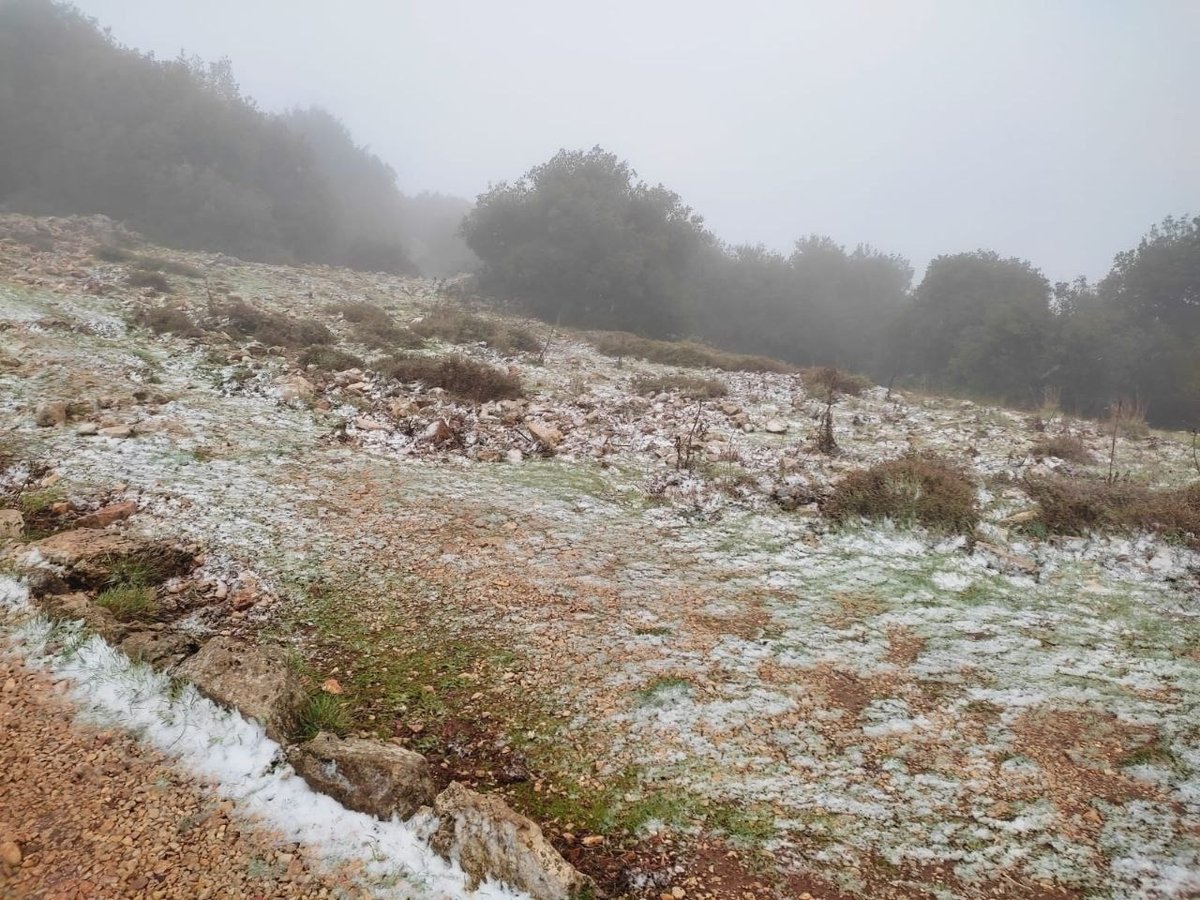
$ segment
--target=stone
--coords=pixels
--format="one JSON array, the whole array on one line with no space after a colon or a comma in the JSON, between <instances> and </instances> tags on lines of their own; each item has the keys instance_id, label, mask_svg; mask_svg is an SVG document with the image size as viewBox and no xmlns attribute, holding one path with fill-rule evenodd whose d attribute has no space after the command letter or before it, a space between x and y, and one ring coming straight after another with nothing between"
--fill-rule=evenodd
<instances>
[{"instance_id":1,"label":"stone","mask_svg":"<svg viewBox=\"0 0 1200 900\"><path fill-rule=\"evenodd\" d=\"M388 426L375 420L365 416L360 416L355 418L354 423L357 429L367 431L388 431Z\"/></svg>"},{"instance_id":2,"label":"stone","mask_svg":"<svg viewBox=\"0 0 1200 900\"><path fill-rule=\"evenodd\" d=\"M94 436L98 434L99 428L98 424L91 422L86 422L79 425L76 429L76 434L80 436Z\"/></svg>"},{"instance_id":3,"label":"stone","mask_svg":"<svg viewBox=\"0 0 1200 900\"><path fill-rule=\"evenodd\" d=\"M0 509L0 543L21 539L24 526L23 516L20 510L12 509Z\"/></svg>"},{"instance_id":4,"label":"stone","mask_svg":"<svg viewBox=\"0 0 1200 900\"><path fill-rule=\"evenodd\" d=\"M244 715L261 723L270 737L282 743L296 729L308 695L290 668L285 653L279 648L252 646L227 637L214 637L194 655L177 667L175 674L193 682L202 693L214 701L236 709Z\"/></svg>"},{"instance_id":5,"label":"stone","mask_svg":"<svg viewBox=\"0 0 1200 900\"><path fill-rule=\"evenodd\" d=\"M97 433L101 436L117 439L125 439L133 436L134 430L132 426L124 424L99 428Z\"/></svg>"},{"instance_id":6,"label":"stone","mask_svg":"<svg viewBox=\"0 0 1200 900\"><path fill-rule=\"evenodd\" d=\"M406 398L398 398L390 401L388 405L389 414L396 419L408 418L417 414L420 408L411 400Z\"/></svg>"},{"instance_id":7,"label":"stone","mask_svg":"<svg viewBox=\"0 0 1200 900\"><path fill-rule=\"evenodd\" d=\"M565 900L593 886L590 880L568 864L547 840L534 822L512 810L498 797L479 794L455 781L435 798L433 809L440 823L431 841L435 850L447 858L458 861L467 876L468 890L474 890L485 879L492 878L526 892L535 900Z\"/></svg>"},{"instance_id":8,"label":"stone","mask_svg":"<svg viewBox=\"0 0 1200 900\"><path fill-rule=\"evenodd\" d=\"M735 416L742 412L741 407L736 403L730 401L726 401L721 404L721 409L724 414L728 416Z\"/></svg>"},{"instance_id":9,"label":"stone","mask_svg":"<svg viewBox=\"0 0 1200 900\"><path fill-rule=\"evenodd\" d=\"M80 592L73 592L64 594L48 594L41 597L37 601L47 614L53 618L71 621L79 620L91 631L113 644L119 643L124 637L127 630L108 609L94 603L88 594Z\"/></svg>"},{"instance_id":10,"label":"stone","mask_svg":"<svg viewBox=\"0 0 1200 900\"><path fill-rule=\"evenodd\" d=\"M40 404L37 408L35 414L35 422L38 427L56 427L66 424L68 415L68 404L61 401L53 401Z\"/></svg>"},{"instance_id":11,"label":"stone","mask_svg":"<svg viewBox=\"0 0 1200 900\"><path fill-rule=\"evenodd\" d=\"M144 663L158 669L168 669L176 666L199 649L199 643L194 637L160 626L154 626L130 631L120 644L120 648L132 661Z\"/></svg>"},{"instance_id":12,"label":"stone","mask_svg":"<svg viewBox=\"0 0 1200 900\"><path fill-rule=\"evenodd\" d=\"M0 843L0 861L7 866L15 868L21 864L23 857L22 852L18 844L14 841L5 841Z\"/></svg>"},{"instance_id":13,"label":"stone","mask_svg":"<svg viewBox=\"0 0 1200 900\"><path fill-rule=\"evenodd\" d=\"M279 399L286 403L304 403L309 402L315 397L315 388L312 383L302 376L297 374L282 376L276 380L277 388L276 392Z\"/></svg>"},{"instance_id":14,"label":"stone","mask_svg":"<svg viewBox=\"0 0 1200 900\"><path fill-rule=\"evenodd\" d=\"M505 452L505 461L511 464L519 464L523 462L524 457L522 451L516 448L512 448Z\"/></svg>"},{"instance_id":15,"label":"stone","mask_svg":"<svg viewBox=\"0 0 1200 900\"><path fill-rule=\"evenodd\" d=\"M426 427L420 436L420 440L435 445L440 445L452 441L455 437L455 432L444 418L437 418Z\"/></svg>"},{"instance_id":16,"label":"stone","mask_svg":"<svg viewBox=\"0 0 1200 900\"><path fill-rule=\"evenodd\" d=\"M17 559L18 566L27 561L35 566L42 560L62 569L70 581L81 586L98 588L104 586L115 567L135 564L145 568L156 583L191 570L194 555L192 550L182 546L116 531L85 528L56 534L28 544Z\"/></svg>"},{"instance_id":17,"label":"stone","mask_svg":"<svg viewBox=\"0 0 1200 900\"><path fill-rule=\"evenodd\" d=\"M322 732L311 740L293 749L289 756L292 765L311 787L336 799L345 807L386 820L396 816L406 820L423 807L433 803L437 792L427 760L420 754L404 748L371 740L352 738L344 739Z\"/></svg>"},{"instance_id":18,"label":"stone","mask_svg":"<svg viewBox=\"0 0 1200 900\"><path fill-rule=\"evenodd\" d=\"M128 518L138 511L138 505L136 501L131 500L110 504L92 513L82 517L76 522L77 527L84 528L104 528L114 523Z\"/></svg>"},{"instance_id":19,"label":"stone","mask_svg":"<svg viewBox=\"0 0 1200 900\"><path fill-rule=\"evenodd\" d=\"M528 421L526 427L532 436L547 449L554 449L561 443L563 436L560 431L552 426L536 421Z\"/></svg>"},{"instance_id":20,"label":"stone","mask_svg":"<svg viewBox=\"0 0 1200 900\"><path fill-rule=\"evenodd\" d=\"M785 434L788 430L788 425L780 419L770 419L765 423L764 428L768 433L775 434Z\"/></svg>"}]
</instances>

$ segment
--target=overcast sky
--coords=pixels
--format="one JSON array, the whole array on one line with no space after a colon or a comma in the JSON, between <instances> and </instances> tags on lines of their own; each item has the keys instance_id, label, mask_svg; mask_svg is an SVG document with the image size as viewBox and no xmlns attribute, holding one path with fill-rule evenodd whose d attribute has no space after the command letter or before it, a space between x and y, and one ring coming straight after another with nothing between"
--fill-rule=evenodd
<instances>
[{"instance_id":1,"label":"overcast sky","mask_svg":"<svg viewBox=\"0 0 1200 900\"><path fill-rule=\"evenodd\" d=\"M208 59L229 56L244 91L269 110L319 103L343 119L357 138L396 168L404 191L432 190L473 197L493 182L514 179L561 148L602 146L629 160L644 179L674 188L725 240L787 249L797 236L822 232L850 245L863 242L910 257L919 271L936 254L984 247L1030 259L1053 280L1105 274L1113 256L1167 214L1200 213L1200 3L1195 0L996 0L828 2L486 0L340 0L80 0L77 5L129 45L172 58L182 49Z\"/></svg>"}]
</instances>

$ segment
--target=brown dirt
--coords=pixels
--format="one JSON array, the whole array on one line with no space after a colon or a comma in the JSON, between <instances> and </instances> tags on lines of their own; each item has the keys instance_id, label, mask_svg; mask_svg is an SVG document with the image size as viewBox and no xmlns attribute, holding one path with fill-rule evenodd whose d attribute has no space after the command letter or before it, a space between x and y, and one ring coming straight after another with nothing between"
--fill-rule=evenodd
<instances>
[{"instance_id":1,"label":"brown dirt","mask_svg":"<svg viewBox=\"0 0 1200 900\"><path fill-rule=\"evenodd\" d=\"M349 872L330 873L292 844L281 844L271 833L238 816L234 803L220 800L210 790L125 734L86 728L72 723L72 711L59 686L6 657L0 659L0 845L15 841L22 859L15 868L0 862L0 898L201 898L366 897Z\"/></svg>"}]
</instances>

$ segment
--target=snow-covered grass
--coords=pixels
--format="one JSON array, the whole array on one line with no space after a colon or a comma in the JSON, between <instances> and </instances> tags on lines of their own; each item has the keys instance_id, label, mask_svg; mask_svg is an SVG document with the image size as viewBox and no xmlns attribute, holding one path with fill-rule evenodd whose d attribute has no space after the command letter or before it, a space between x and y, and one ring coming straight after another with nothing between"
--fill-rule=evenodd
<instances>
[{"instance_id":1,"label":"snow-covered grass","mask_svg":"<svg viewBox=\"0 0 1200 900\"><path fill-rule=\"evenodd\" d=\"M279 745L267 738L261 726L202 697L191 684L178 689L168 676L133 662L97 637L86 633L79 623L53 623L31 611L25 587L9 576L0 576L0 607L10 648L26 662L71 683L70 696L83 722L123 730L174 759L189 772L211 781L222 795L234 801L240 815L258 818L287 841L296 842L334 863L362 862L368 882L378 896L424 898L512 898L524 896L488 882L473 893L466 891L464 873L432 851L427 840L435 823L430 817L385 822L346 809L327 796L314 792L290 769Z\"/></svg>"}]
</instances>

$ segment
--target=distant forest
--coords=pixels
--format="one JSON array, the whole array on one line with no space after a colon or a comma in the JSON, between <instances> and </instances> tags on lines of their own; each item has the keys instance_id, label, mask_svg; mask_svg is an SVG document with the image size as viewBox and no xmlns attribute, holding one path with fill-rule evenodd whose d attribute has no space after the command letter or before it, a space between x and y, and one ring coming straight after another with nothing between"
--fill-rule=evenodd
<instances>
[{"instance_id":1,"label":"distant forest","mask_svg":"<svg viewBox=\"0 0 1200 900\"><path fill-rule=\"evenodd\" d=\"M0 203L12 209L42 214L102 213L124 221L154 240L185 248L219 250L250 259L319 262L397 273L454 274L476 263L457 231L470 201L432 194L402 195L392 169L356 143L341 122L321 109L295 110L282 115L266 114L240 92L228 60L208 65L192 57L163 62L118 45L109 34L70 5L42 0L0 0Z\"/></svg>"},{"instance_id":2,"label":"distant forest","mask_svg":"<svg viewBox=\"0 0 1200 900\"><path fill-rule=\"evenodd\" d=\"M606 150L562 151L515 182L497 184L472 202L434 194L404 195L391 168L355 142L341 121L319 108L269 115L240 93L228 62L164 61L125 48L71 6L49 0L0 0L0 205L40 214L105 213L163 243L273 261L311 261L382 271L440 276L477 269L482 289L548 321L667 338L695 337L730 350L767 355L802 365L834 365L871 374L877 380L1095 416L1106 416L1115 403L1142 411L1154 425L1191 428L1200 423L1200 217L1167 218L1121 255L1102 281L1051 284L1032 263L983 250L939 256L916 285L908 260L864 245L849 249L819 234L799 238L790 253L722 243L674 191L642 182L628 164Z\"/></svg>"}]
</instances>

